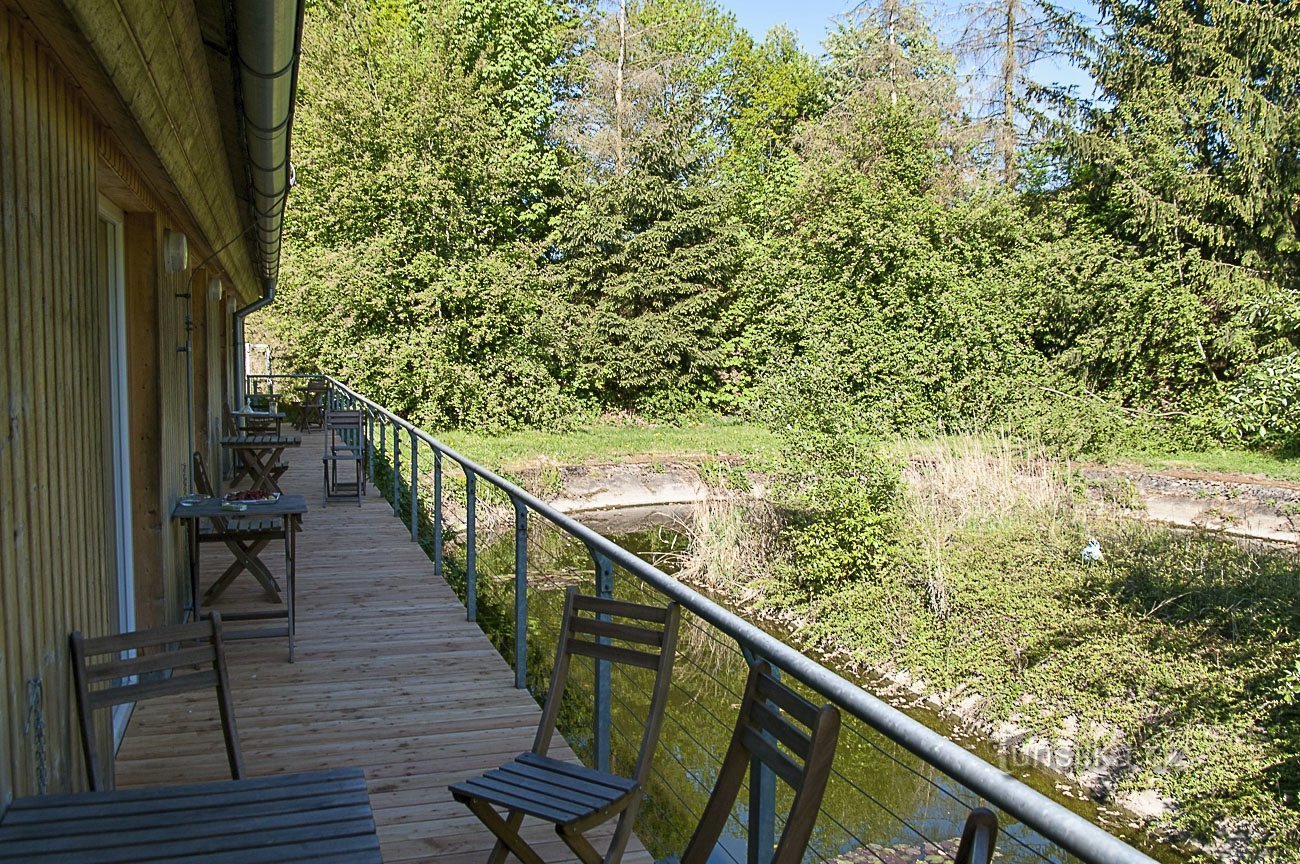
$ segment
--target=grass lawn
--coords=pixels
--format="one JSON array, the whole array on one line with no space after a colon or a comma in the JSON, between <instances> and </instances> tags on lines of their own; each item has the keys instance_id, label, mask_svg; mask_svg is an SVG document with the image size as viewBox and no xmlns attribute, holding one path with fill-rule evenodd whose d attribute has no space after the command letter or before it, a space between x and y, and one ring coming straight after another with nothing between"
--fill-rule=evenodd
<instances>
[{"instance_id":1,"label":"grass lawn","mask_svg":"<svg viewBox=\"0 0 1300 864\"><path fill-rule=\"evenodd\" d=\"M719 419L695 424L679 425L648 425L624 423L599 423L560 433L525 431L496 436L456 432L448 432L438 436L440 441L466 457L494 470L511 471L539 464L581 465L623 461L687 460L692 461L732 457L763 457L774 455L780 448L780 439L768 430L757 425L725 419Z\"/></svg>"},{"instance_id":2,"label":"grass lawn","mask_svg":"<svg viewBox=\"0 0 1300 864\"><path fill-rule=\"evenodd\" d=\"M1160 455L1144 454L1131 454L1123 455L1110 461L1121 464L1133 464L1153 470L1167 470L1174 469L1222 473L1257 475L1287 481L1300 482L1300 458L1281 456L1273 453L1231 449L1224 449L1202 452L1178 452Z\"/></svg>"},{"instance_id":3,"label":"grass lawn","mask_svg":"<svg viewBox=\"0 0 1300 864\"><path fill-rule=\"evenodd\" d=\"M761 463L774 458L780 451L781 439L771 431L753 423L721 418L681 425L624 422L599 422L566 432L521 431L498 436L452 431L435 436L457 452L489 468L506 472L544 465L576 465L634 461L706 461L736 456ZM1272 453L1227 448L1218 450L1177 452L1168 454L1128 453L1101 460L1105 464L1136 467L1153 471L1176 470L1252 475L1300 483L1300 458ZM885 454L901 461L974 440L1016 450L1020 447L995 435L978 436L953 436L919 440L902 436L885 442Z\"/></svg>"}]
</instances>

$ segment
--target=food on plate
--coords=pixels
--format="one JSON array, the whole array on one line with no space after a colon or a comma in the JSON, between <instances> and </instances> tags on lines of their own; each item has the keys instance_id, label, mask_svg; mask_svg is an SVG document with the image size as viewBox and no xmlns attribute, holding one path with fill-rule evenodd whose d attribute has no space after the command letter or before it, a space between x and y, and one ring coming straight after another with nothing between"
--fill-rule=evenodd
<instances>
[{"instance_id":1,"label":"food on plate","mask_svg":"<svg viewBox=\"0 0 1300 864\"><path fill-rule=\"evenodd\" d=\"M228 493L223 499L227 502L254 503L263 503L277 500L280 497L278 492L269 492L251 489L242 491Z\"/></svg>"}]
</instances>

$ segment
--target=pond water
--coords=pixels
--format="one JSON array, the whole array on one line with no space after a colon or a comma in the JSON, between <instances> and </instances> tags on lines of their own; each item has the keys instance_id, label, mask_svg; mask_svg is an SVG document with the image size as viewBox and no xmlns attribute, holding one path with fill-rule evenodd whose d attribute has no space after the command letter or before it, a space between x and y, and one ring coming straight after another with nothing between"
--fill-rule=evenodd
<instances>
[{"instance_id":1,"label":"pond water","mask_svg":"<svg viewBox=\"0 0 1300 864\"><path fill-rule=\"evenodd\" d=\"M969 807L981 803L974 795L853 718L845 717L830 783L806 861L879 862L934 861L941 848L950 855ZM635 831L657 860L681 852L702 811L734 724L747 669L736 643L687 613L679 630L679 656L650 786ZM564 588L572 583L589 592L594 590L592 562L584 547L564 534L532 527L529 546L528 685L539 702L545 698L562 611ZM513 537L506 537L479 550L479 623L508 661L513 659ZM612 756L616 770L630 773L650 684L650 672L614 668ZM560 729L576 752L590 765L593 753L592 689L594 669L577 667L571 681L588 688L570 687L560 718ZM1073 861L1077 859L1000 813L999 861L1009 862ZM687 544L683 536L662 528L610 538L669 573ZM1053 794L1056 776L1030 767L1008 764L1006 757L982 742L962 741L969 749L1093 820L1097 808ZM742 791L736 813L710 863L746 862L746 791ZM615 571L615 594L622 599L659 604L665 601L628 573ZM1166 861L1184 860L1167 848L1129 837L1149 854ZM953 734L943 719L931 712L907 712L942 734ZM778 782L777 829L789 803ZM768 631L797 647L797 636L768 626ZM450 557L447 576L456 582Z\"/></svg>"}]
</instances>

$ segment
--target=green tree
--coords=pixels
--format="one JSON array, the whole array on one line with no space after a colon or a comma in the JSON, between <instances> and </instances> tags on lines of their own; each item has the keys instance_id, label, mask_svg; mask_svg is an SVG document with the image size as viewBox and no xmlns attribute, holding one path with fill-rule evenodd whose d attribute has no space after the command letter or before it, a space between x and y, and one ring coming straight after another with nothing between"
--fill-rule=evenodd
<instances>
[{"instance_id":1,"label":"green tree","mask_svg":"<svg viewBox=\"0 0 1300 864\"><path fill-rule=\"evenodd\" d=\"M1220 0L1102 0L1103 36L1097 43L1091 70L1103 97L1088 116L1085 133L1074 140L1076 159L1091 188L1106 196L1115 228L1155 245L1173 244L1216 264L1244 267L1295 286L1300 184L1300 11L1295 4Z\"/></svg>"},{"instance_id":2,"label":"green tree","mask_svg":"<svg viewBox=\"0 0 1300 864\"><path fill-rule=\"evenodd\" d=\"M1064 218L1076 236L1051 241L1058 250L1087 239L1088 257L1068 252L1075 264L1040 270L1049 282L1081 269L1090 272L1067 287L1045 290L1047 330L1036 337L1044 351L1061 359L1088 385L1132 405L1154 405L1164 412L1191 411L1212 427L1227 422L1218 418L1228 394L1239 404L1257 403L1249 383L1274 381L1253 371L1258 363L1274 364L1295 349L1298 332L1278 293L1296 289L1298 195L1300 191L1300 123L1296 109L1300 86L1300 17L1294 4L1164 0L1105 0L1100 36L1073 33L1102 96L1077 114L1078 125L1057 127L1071 178Z\"/></svg>"},{"instance_id":3,"label":"green tree","mask_svg":"<svg viewBox=\"0 0 1300 864\"><path fill-rule=\"evenodd\" d=\"M556 220L549 247L551 282L564 302L554 308L562 341L561 357L579 393L609 407L669 415L711 403L719 388L726 335L722 324L741 257L742 237L723 189L715 185L717 159L723 145L719 106L737 32L733 18L709 0L648 0L601 11L574 77L576 89L565 109L568 141L579 161L561 219Z\"/></svg>"},{"instance_id":4,"label":"green tree","mask_svg":"<svg viewBox=\"0 0 1300 864\"><path fill-rule=\"evenodd\" d=\"M531 392L557 394L555 365L540 323L543 311L536 271L540 241L548 227L560 170L559 157L547 144L551 105L570 26L561 10L544 0L513 0L507 5L455 1L370 4L325 0L312 4L305 30L293 149L298 181L286 223L284 263L278 301L264 312L261 324L283 348L282 364L324 369L341 375L381 401L434 427L452 424L489 428L547 422L572 413L572 400L558 398L546 407Z\"/></svg>"}]
</instances>

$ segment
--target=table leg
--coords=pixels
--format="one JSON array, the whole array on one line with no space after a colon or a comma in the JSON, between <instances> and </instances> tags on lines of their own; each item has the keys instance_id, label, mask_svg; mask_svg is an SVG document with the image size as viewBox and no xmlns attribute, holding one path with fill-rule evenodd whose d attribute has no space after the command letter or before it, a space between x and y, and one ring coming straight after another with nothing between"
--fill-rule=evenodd
<instances>
[{"instance_id":1,"label":"table leg","mask_svg":"<svg viewBox=\"0 0 1300 864\"><path fill-rule=\"evenodd\" d=\"M249 472L252 477L252 484L249 489L267 492L282 492L276 481L278 475L276 471L277 464L281 458L285 448L282 446L261 451L240 451L249 453Z\"/></svg>"},{"instance_id":2,"label":"table leg","mask_svg":"<svg viewBox=\"0 0 1300 864\"><path fill-rule=\"evenodd\" d=\"M234 555L236 560L209 589L204 598L210 602L218 597L243 570L247 569L276 602L280 602L279 586L267 567L260 561L259 554L270 541L264 540L250 541L247 546L237 537L225 537L224 541L228 548Z\"/></svg>"},{"instance_id":3,"label":"table leg","mask_svg":"<svg viewBox=\"0 0 1300 864\"><path fill-rule=\"evenodd\" d=\"M258 488L259 478L259 466L255 451L241 447L236 450L241 464L231 481L232 487L244 476L248 476L252 482L250 488L254 489Z\"/></svg>"},{"instance_id":4,"label":"table leg","mask_svg":"<svg viewBox=\"0 0 1300 864\"><path fill-rule=\"evenodd\" d=\"M187 519L187 537L189 548L189 558L191 589L191 610L192 620L196 622L199 620L200 601L200 583L199 550L200 545L198 541L199 519Z\"/></svg>"},{"instance_id":5,"label":"table leg","mask_svg":"<svg viewBox=\"0 0 1300 864\"><path fill-rule=\"evenodd\" d=\"M279 476L284 472L276 472L275 469L282 458L285 448L283 446L275 448L267 462L266 470L267 476L267 483L271 487L265 491L272 492L282 493L277 481Z\"/></svg>"},{"instance_id":6,"label":"table leg","mask_svg":"<svg viewBox=\"0 0 1300 864\"><path fill-rule=\"evenodd\" d=\"M287 599L289 661L294 663L295 632L296 628L295 604L296 596L296 534L299 529L301 518L300 514L286 517L285 524Z\"/></svg>"}]
</instances>

